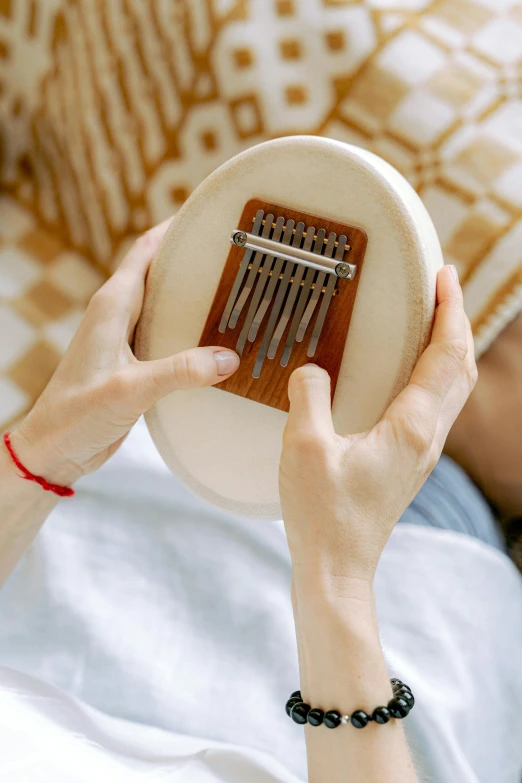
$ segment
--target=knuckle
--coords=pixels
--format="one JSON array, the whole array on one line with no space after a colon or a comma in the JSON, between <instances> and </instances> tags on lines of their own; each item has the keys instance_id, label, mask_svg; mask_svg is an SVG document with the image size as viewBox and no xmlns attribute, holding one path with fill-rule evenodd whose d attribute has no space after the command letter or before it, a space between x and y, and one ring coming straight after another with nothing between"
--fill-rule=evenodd
<instances>
[{"instance_id":1,"label":"knuckle","mask_svg":"<svg viewBox=\"0 0 522 783\"><path fill-rule=\"evenodd\" d=\"M473 359L467 367L466 374L470 391L474 388L478 380L478 369L474 356Z\"/></svg>"},{"instance_id":2,"label":"knuckle","mask_svg":"<svg viewBox=\"0 0 522 783\"><path fill-rule=\"evenodd\" d=\"M468 345L465 339L456 337L442 342L442 349L448 358L456 363L462 363L468 354Z\"/></svg>"},{"instance_id":3,"label":"knuckle","mask_svg":"<svg viewBox=\"0 0 522 783\"><path fill-rule=\"evenodd\" d=\"M108 302L112 297L112 295L107 282L92 295L89 301L89 305L92 309L103 308Z\"/></svg>"},{"instance_id":4,"label":"knuckle","mask_svg":"<svg viewBox=\"0 0 522 783\"><path fill-rule=\"evenodd\" d=\"M135 248L141 252L149 252L155 248L157 243L153 229L149 229L138 236L135 241Z\"/></svg>"},{"instance_id":5,"label":"knuckle","mask_svg":"<svg viewBox=\"0 0 522 783\"><path fill-rule=\"evenodd\" d=\"M425 470L424 471L425 477L429 476L434 469L438 462L440 457L440 453L438 447L437 449L433 443L427 453L424 466Z\"/></svg>"},{"instance_id":6,"label":"knuckle","mask_svg":"<svg viewBox=\"0 0 522 783\"><path fill-rule=\"evenodd\" d=\"M201 385L204 380L204 375L201 367L195 355L191 353L181 353L173 357L173 369L176 383L180 389L186 389Z\"/></svg>"},{"instance_id":7,"label":"knuckle","mask_svg":"<svg viewBox=\"0 0 522 783\"><path fill-rule=\"evenodd\" d=\"M110 400L118 400L123 399L129 395L132 391L133 384L129 375L121 371L113 374L106 382L104 386L104 392Z\"/></svg>"},{"instance_id":8,"label":"knuckle","mask_svg":"<svg viewBox=\"0 0 522 783\"><path fill-rule=\"evenodd\" d=\"M89 301L89 305L90 309L95 311L97 315L111 314L118 309L121 300L117 293L122 291L122 284L126 281L121 279L121 273L118 273L118 277L115 275L106 282L94 293Z\"/></svg>"},{"instance_id":9,"label":"knuckle","mask_svg":"<svg viewBox=\"0 0 522 783\"><path fill-rule=\"evenodd\" d=\"M301 429L297 431L287 432L285 429L284 440L284 447L289 450L300 459L307 458L314 461L327 462L331 446L330 439L320 433L309 430Z\"/></svg>"},{"instance_id":10,"label":"knuckle","mask_svg":"<svg viewBox=\"0 0 522 783\"><path fill-rule=\"evenodd\" d=\"M408 444L410 448L415 454L420 456L424 455L429 451L431 444L431 440L426 432L412 428L408 434Z\"/></svg>"},{"instance_id":11,"label":"knuckle","mask_svg":"<svg viewBox=\"0 0 522 783\"><path fill-rule=\"evenodd\" d=\"M403 416L401 424L402 435L408 448L418 457L424 456L428 454L432 446L433 440L433 434L430 427L424 422L421 417L409 416Z\"/></svg>"},{"instance_id":12,"label":"knuckle","mask_svg":"<svg viewBox=\"0 0 522 783\"><path fill-rule=\"evenodd\" d=\"M129 299L132 293L133 281L132 275L124 270L119 270L94 293L89 301L88 306L89 310L98 317L110 317L121 312L126 312L129 306Z\"/></svg>"}]
</instances>

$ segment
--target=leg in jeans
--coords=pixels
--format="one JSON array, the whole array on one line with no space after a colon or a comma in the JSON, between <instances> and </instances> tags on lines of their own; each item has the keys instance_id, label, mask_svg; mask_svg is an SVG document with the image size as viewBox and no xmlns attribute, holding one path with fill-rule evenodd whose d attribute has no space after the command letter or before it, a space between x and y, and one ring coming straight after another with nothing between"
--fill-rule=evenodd
<instances>
[{"instance_id":1,"label":"leg in jeans","mask_svg":"<svg viewBox=\"0 0 522 783\"><path fill-rule=\"evenodd\" d=\"M457 531L477 538L506 553L507 549L505 540L487 502L468 476L452 459L443 455L427 480L411 504L401 517L399 523L416 524Z\"/></svg>"}]
</instances>

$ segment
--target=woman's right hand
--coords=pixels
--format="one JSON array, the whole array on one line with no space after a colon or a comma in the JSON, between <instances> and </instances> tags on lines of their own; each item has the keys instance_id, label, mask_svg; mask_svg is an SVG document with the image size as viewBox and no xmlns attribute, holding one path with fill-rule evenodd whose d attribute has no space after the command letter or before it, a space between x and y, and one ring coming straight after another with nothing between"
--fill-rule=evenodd
<instances>
[{"instance_id":1,"label":"woman's right hand","mask_svg":"<svg viewBox=\"0 0 522 783\"><path fill-rule=\"evenodd\" d=\"M439 270L437 282L437 305L431 341L417 363L409 383L391 404L379 422L367 432L343 436L335 433L331 416L329 375L316 365L308 364L292 373L289 385L290 411L284 434L280 473L280 492L284 521L295 574L311 575L356 590L370 588L379 558L395 524L419 490L438 460L449 431L475 384L477 376L471 328L463 307L462 292L454 266Z\"/></svg>"}]
</instances>

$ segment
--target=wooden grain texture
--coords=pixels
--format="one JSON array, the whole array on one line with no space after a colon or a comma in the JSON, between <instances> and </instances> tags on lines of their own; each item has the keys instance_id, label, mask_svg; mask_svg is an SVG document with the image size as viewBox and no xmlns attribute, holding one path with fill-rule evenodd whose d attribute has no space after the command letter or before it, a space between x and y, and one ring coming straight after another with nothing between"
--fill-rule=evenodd
<instances>
[{"instance_id":1,"label":"wooden grain texture","mask_svg":"<svg viewBox=\"0 0 522 783\"><path fill-rule=\"evenodd\" d=\"M348 238L346 251L343 260L357 265L357 272L354 280L337 279L337 293L332 299L315 355L311 360L306 353L323 294L320 299L302 342L294 344L288 366L282 368L280 361L290 324L290 320L281 339L276 356L272 359L266 358L259 379L251 377L255 361L264 333L271 309L267 311L254 342L247 342L242 355L240 367L231 377L215 387L285 411L290 410L287 390L289 377L295 369L311 361L327 370L331 378L332 400L334 395L363 263L367 240L366 234L362 229L258 199L251 199L246 205L237 224L229 227L231 232L236 228L251 232L254 215L260 209L275 215L274 220L281 215L296 222L303 221L306 227L312 225L317 229L324 228L327 236L332 231L339 235L345 234ZM199 346L218 345L235 350L236 344L248 310L251 294L234 329L227 328L225 333L219 332L218 326L245 250L232 244L199 342Z\"/></svg>"}]
</instances>

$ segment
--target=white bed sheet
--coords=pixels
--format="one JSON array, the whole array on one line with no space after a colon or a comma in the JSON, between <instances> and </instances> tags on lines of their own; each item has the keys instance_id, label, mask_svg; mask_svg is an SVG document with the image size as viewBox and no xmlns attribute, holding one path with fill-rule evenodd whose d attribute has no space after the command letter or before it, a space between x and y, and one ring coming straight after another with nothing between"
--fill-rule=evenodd
<instances>
[{"instance_id":1,"label":"white bed sheet","mask_svg":"<svg viewBox=\"0 0 522 783\"><path fill-rule=\"evenodd\" d=\"M118 454L100 472L79 482L76 497L61 502L0 595L0 752L0 780L15 783L140 780L207 782L293 783L307 779L303 730L287 718L283 706L290 692L299 687L296 646L290 597L290 561L282 522L260 523L233 518L196 500L167 472L141 420ZM391 672L412 686L418 702L404 725L419 766L434 783L519 783L522 761L522 580L511 562L499 552L462 534L402 524L395 530L383 556L375 583L382 640Z\"/></svg>"}]
</instances>

